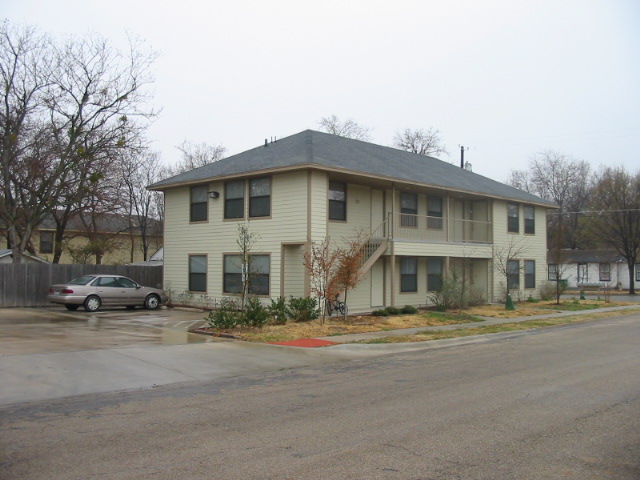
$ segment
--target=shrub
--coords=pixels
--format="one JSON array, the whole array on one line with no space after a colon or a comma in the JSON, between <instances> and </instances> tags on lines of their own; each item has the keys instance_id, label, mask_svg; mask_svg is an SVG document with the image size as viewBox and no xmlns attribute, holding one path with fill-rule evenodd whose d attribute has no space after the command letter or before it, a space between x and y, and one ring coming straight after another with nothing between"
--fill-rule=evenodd
<instances>
[{"instance_id":1,"label":"shrub","mask_svg":"<svg viewBox=\"0 0 640 480\"><path fill-rule=\"evenodd\" d=\"M416 314L417 312L418 311L416 307L410 305L406 305L402 308L401 313L406 314Z\"/></svg>"},{"instance_id":2,"label":"shrub","mask_svg":"<svg viewBox=\"0 0 640 480\"><path fill-rule=\"evenodd\" d=\"M277 301L271 298L271 304L268 308L268 312L271 319L271 323L278 325L282 325L286 324L289 315L287 307L285 298L279 297Z\"/></svg>"},{"instance_id":3,"label":"shrub","mask_svg":"<svg viewBox=\"0 0 640 480\"><path fill-rule=\"evenodd\" d=\"M442 284L440 289L430 294L429 299L436 307L439 311L443 311L460 307L460 299L462 298L464 304L464 295L462 295L462 282L454 271L451 275L443 277Z\"/></svg>"},{"instance_id":4,"label":"shrub","mask_svg":"<svg viewBox=\"0 0 640 480\"><path fill-rule=\"evenodd\" d=\"M238 325L242 324L242 313L239 308L238 302L234 299L230 298L223 298L219 303L218 308L210 312L207 317L206 320L209 327L217 329L224 329L233 328Z\"/></svg>"},{"instance_id":5,"label":"shrub","mask_svg":"<svg viewBox=\"0 0 640 480\"><path fill-rule=\"evenodd\" d=\"M547 281L549 282L542 283L539 288L540 298L545 301L548 301L556 298L556 282ZM560 295L564 292L566 288L566 281L560 281Z\"/></svg>"},{"instance_id":6,"label":"shrub","mask_svg":"<svg viewBox=\"0 0 640 480\"><path fill-rule=\"evenodd\" d=\"M385 309L388 313L390 315L397 315L401 313L401 309L400 309L396 307L386 307L386 309Z\"/></svg>"},{"instance_id":7,"label":"shrub","mask_svg":"<svg viewBox=\"0 0 640 480\"><path fill-rule=\"evenodd\" d=\"M193 294L191 293L187 290L185 290L177 296L177 302L180 304L184 305L188 305L190 304L193 297Z\"/></svg>"},{"instance_id":8,"label":"shrub","mask_svg":"<svg viewBox=\"0 0 640 480\"><path fill-rule=\"evenodd\" d=\"M245 309L241 320L243 324L255 327L261 327L266 324L269 318L268 312L259 299L254 297L252 297L247 300Z\"/></svg>"},{"instance_id":9,"label":"shrub","mask_svg":"<svg viewBox=\"0 0 640 480\"><path fill-rule=\"evenodd\" d=\"M371 314L372 316L376 316L385 317L389 316L389 311L388 313L387 309L382 309L378 310L374 310Z\"/></svg>"},{"instance_id":10,"label":"shrub","mask_svg":"<svg viewBox=\"0 0 640 480\"><path fill-rule=\"evenodd\" d=\"M320 314L316 299L308 297L290 297L288 307L289 317L296 322L308 322L318 318Z\"/></svg>"}]
</instances>

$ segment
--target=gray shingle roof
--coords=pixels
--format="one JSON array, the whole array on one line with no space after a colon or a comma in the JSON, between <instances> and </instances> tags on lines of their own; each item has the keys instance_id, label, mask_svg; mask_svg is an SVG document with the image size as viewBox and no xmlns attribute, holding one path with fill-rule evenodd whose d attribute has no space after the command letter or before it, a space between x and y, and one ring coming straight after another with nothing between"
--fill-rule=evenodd
<instances>
[{"instance_id":1,"label":"gray shingle roof","mask_svg":"<svg viewBox=\"0 0 640 480\"><path fill-rule=\"evenodd\" d=\"M536 196L450 164L435 158L411 153L406 151L310 130L299 133L204 166L161 181L149 186L148 188L162 190L175 186L260 171L296 167L311 167L340 170L414 184L432 186L457 191L472 192L481 194L551 207L556 205Z\"/></svg>"}]
</instances>

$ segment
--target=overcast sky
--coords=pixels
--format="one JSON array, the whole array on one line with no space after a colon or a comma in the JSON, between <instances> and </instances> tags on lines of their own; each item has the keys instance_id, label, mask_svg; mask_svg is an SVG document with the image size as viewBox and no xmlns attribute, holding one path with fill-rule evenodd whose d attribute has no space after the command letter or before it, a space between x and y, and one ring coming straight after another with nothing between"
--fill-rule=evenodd
<instances>
[{"instance_id":1,"label":"overcast sky","mask_svg":"<svg viewBox=\"0 0 640 480\"><path fill-rule=\"evenodd\" d=\"M161 152L164 162L173 164L181 157L176 147L185 139L226 146L230 155L264 144L264 138L288 136L309 128L319 130L319 119L333 114L371 127L374 144L390 145L396 129L436 127L440 131L450 155L443 160L459 163L460 145L470 148L464 155L476 172L503 182L512 169L524 169L534 153L553 148L598 165L622 165L635 172L640 165L640 0L467 0L382 1L370 0L233 0L229 1L89 0L0 0L0 13L13 22L30 24L56 36L97 31L117 45L124 45L127 31L144 39L161 54L155 64L155 105L164 109L150 131L153 148Z\"/></svg>"}]
</instances>

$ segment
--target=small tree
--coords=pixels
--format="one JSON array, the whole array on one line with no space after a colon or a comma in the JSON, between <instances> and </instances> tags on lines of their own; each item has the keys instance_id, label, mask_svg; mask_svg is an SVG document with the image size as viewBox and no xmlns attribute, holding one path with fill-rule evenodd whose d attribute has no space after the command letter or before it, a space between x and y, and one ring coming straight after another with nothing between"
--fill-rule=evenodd
<instances>
[{"instance_id":1,"label":"small tree","mask_svg":"<svg viewBox=\"0 0 640 480\"><path fill-rule=\"evenodd\" d=\"M326 315L326 302L338 294L339 288L336 281L340 255L340 250L331 248L329 237L325 237L320 243L312 242L304 256L304 265L308 272L311 280L311 293L321 299L321 322L323 326Z\"/></svg>"},{"instance_id":2,"label":"small tree","mask_svg":"<svg viewBox=\"0 0 640 480\"><path fill-rule=\"evenodd\" d=\"M347 241L346 247L338 249L338 265L335 280L339 289L344 291L344 301L346 304L348 292L357 286L361 279L360 269L364 253L363 247L362 232L358 232L357 236ZM344 315L346 318L346 310Z\"/></svg>"},{"instance_id":3,"label":"small tree","mask_svg":"<svg viewBox=\"0 0 640 480\"><path fill-rule=\"evenodd\" d=\"M519 280L520 273L523 268L523 266L519 260L524 248L516 241L515 242L512 237L506 245L496 248L494 252L493 265L495 270L505 278L506 283L507 306L510 298L510 291L512 286L510 281L513 276L517 275Z\"/></svg>"},{"instance_id":4,"label":"small tree","mask_svg":"<svg viewBox=\"0 0 640 480\"><path fill-rule=\"evenodd\" d=\"M562 248L563 242L565 235L563 217L561 213L555 221L556 227L551 236L549 243L549 257L552 263L555 267L553 271L551 271L549 276L553 276L553 280L555 284L556 304L560 305L560 296L564 290L561 284L563 275L569 269L568 255L568 251Z\"/></svg>"},{"instance_id":5,"label":"small tree","mask_svg":"<svg viewBox=\"0 0 640 480\"><path fill-rule=\"evenodd\" d=\"M259 238L258 234L249 231L249 227L248 224L239 224L237 229L238 235L236 241L240 251L240 256L242 276L241 299L241 308L245 309L247 297L249 293L249 288L253 271L251 264L251 257L250 253L255 243Z\"/></svg>"}]
</instances>

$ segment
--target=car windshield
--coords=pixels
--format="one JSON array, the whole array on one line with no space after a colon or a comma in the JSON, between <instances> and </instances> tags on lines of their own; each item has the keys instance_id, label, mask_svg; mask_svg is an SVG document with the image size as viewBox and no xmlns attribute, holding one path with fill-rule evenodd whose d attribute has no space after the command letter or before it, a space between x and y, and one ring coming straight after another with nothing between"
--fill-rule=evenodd
<instances>
[{"instance_id":1,"label":"car windshield","mask_svg":"<svg viewBox=\"0 0 640 480\"><path fill-rule=\"evenodd\" d=\"M86 285L90 282L96 277L92 276L81 276L70 281L68 284L79 285Z\"/></svg>"}]
</instances>

